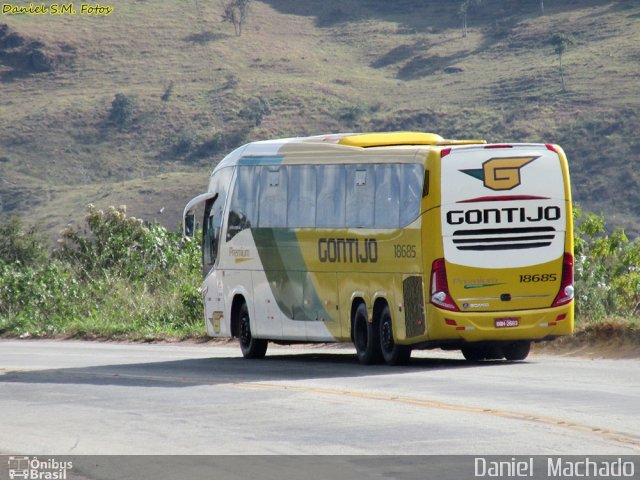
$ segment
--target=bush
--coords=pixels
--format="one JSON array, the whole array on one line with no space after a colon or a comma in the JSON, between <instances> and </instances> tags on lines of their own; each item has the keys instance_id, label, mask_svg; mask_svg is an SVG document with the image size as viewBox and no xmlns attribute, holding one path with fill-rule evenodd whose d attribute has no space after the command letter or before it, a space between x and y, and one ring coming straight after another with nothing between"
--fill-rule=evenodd
<instances>
[{"instance_id":1,"label":"bush","mask_svg":"<svg viewBox=\"0 0 640 480\"><path fill-rule=\"evenodd\" d=\"M81 226L75 229L67 228L62 233L56 256L78 267L83 274L89 277L106 274L115 275L134 281L144 281L151 285L162 282L167 272L183 264L197 271L199 267L199 256L192 243L183 244L179 234L170 232L159 224L146 224L140 219L126 216L126 206L112 207L105 211L96 208L90 204L87 208L86 221L90 234L86 236Z\"/></svg>"},{"instance_id":2,"label":"bush","mask_svg":"<svg viewBox=\"0 0 640 480\"><path fill-rule=\"evenodd\" d=\"M583 216L577 207L575 213L577 224L575 235L575 251L576 263L575 270L576 304L577 318L581 320L599 320L606 317L618 316L627 317L637 317L640 313L640 239L630 242L622 229L617 228L610 234L606 233L604 217L592 214Z\"/></svg>"},{"instance_id":3,"label":"bush","mask_svg":"<svg viewBox=\"0 0 640 480\"><path fill-rule=\"evenodd\" d=\"M239 112L239 117L252 123L253 125L258 126L262 123L263 118L271 113L271 108L268 100L262 97L257 97L250 100L246 106Z\"/></svg>"},{"instance_id":4,"label":"bush","mask_svg":"<svg viewBox=\"0 0 640 480\"><path fill-rule=\"evenodd\" d=\"M48 255L45 235L35 227L25 227L19 217L12 217L4 223L0 224L0 261L10 264L17 262L28 266L40 264L44 262Z\"/></svg>"},{"instance_id":5,"label":"bush","mask_svg":"<svg viewBox=\"0 0 640 480\"><path fill-rule=\"evenodd\" d=\"M352 122L356 121L364 114L364 110L362 106L358 105L351 105L340 109L337 113L338 118L343 121Z\"/></svg>"},{"instance_id":6,"label":"bush","mask_svg":"<svg viewBox=\"0 0 640 480\"><path fill-rule=\"evenodd\" d=\"M27 266L16 264L12 265L0 264L0 331L8 330L20 334L28 331L31 335L44 335L64 332L68 321L86 314L91 305L87 300L88 294L85 288L75 277L70 269L61 262L50 261L40 265Z\"/></svg>"},{"instance_id":7,"label":"bush","mask_svg":"<svg viewBox=\"0 0 640 480\"><path fill-rule=\"evenodd\" d=\"M164 102L168 102L171 97L173 93L174 86L174 82L172 81L171 81L165 90L162 96L161 95L161 100Z\"/></svg>"},{"instance_id":8,"label":"bush","mask_svg":"<svg viewBox=\"0 0 640 480\"><path fill-rule=\"evenodd\" d=\"M43 245L24 240L25 230L17 219L0 226L0 232L11 232L2 236L2 245L20 245L6 250L35 260L8 262L4 254L0 263L0 333L40 335L66 334L71 335L150 337L166 334L177 336L202 335L202 305L197 287L200 281L200 252L196 242L183 242L179 233L169 231L160 225L146 224L141 220L127 216L125 206L101 211L91 205L87 207L86 226L64 229L56 250L51 256ZM35 229L31 233L30 239L39 235Z\"/></svg>"},{"instance_id":9,"label":"bush","mask_svg":"<svg viewBox=\"0 0 640 480\"><path fill-rule=\"evenodd\" d=\"M135 105L133 98L121 93L117 93L112 102L108 120L121 129L130 126L132 122Z\"/></svg>"},{"instance_id":10,"label":"bush","mask_svg":"<svg viewBox=\"0 0 640 480\"><path fill-rule=\"evenodd\" d=\"M177 136L173 149L174 154L181 156L186 155L192 152L196 143L196 136L191 133L187 133L183 132Z\"/></svg>"}]
</instances>

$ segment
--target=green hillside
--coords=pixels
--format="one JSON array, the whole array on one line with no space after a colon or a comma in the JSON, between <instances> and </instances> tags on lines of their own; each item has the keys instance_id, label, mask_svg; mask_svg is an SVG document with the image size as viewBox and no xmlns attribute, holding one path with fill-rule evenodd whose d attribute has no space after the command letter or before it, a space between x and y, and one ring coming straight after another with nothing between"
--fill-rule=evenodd
<instances>
[{"instance_id":1,"label":"green hillside","mask_svg":"<svg viewBox=\"0 0 640 480\"><path fill-rule=\"evenodd\" d=\"M185 202L205 189L210 168L234 147L251 140L342 131L409 129L434 132L453 138L485 138L489 141L558 142L569 155L575 199L587 210L606 213L609 224L625 225L636 236L640 231L640 136L640 3L636 1L545 0L543 16L539 0L487 0L468 9L468 35L462 36L460 1L400 0L253 1L241 36L235 36L232 24L222 22L220 1L121 0L107 3L115 9L109 16L73 15L0 15L0 211L42 223L52 233L84 216L84 205L128 205L128 213L175 227ZM558 58L549 39L558 32L575 39L562 56L567 91L561 89Z\"/></svg>"}]
</instances>

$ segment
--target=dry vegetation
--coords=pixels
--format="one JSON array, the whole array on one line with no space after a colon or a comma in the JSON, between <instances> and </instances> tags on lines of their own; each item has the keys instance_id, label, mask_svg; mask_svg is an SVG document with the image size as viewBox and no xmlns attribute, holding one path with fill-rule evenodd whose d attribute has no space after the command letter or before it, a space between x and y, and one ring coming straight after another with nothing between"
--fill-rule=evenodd
<instances>
[{"instance_id":1,"label":"dry vegetation","mask_svg":"<svg viewBox=\"0 0 640 480\"><path fill-rule=\"evenodd\" d=\"M484 137L491 141L559 141L567 150L572 166L574 197L588 210L606 212L610 224L624 224L637 234L640 215L640 170L635 166L640 150L637 132L640 125L640 6L631 1L547 0L543 17L535 0L489 0L469 14L469 36L462 38L457 1L378 0L309 2L290 0L254 1L241 37L236 36L231 25L222 22L219 2L142 0L116 3L110 17L68 16L0 16L0 23L6 24L0 39L0 210L40 221L53 232L82 216L85 203L101 206L126 203L136 215L175 227L184 202L205 188L208 173L223 154L244 141L279 136L380 129L417 129L457 137ZM563 55L567 92L561 92L556 58L548 40L556 31L572 35L577 43ZM123 94L131 103L127 119L120 125L110 115L115 94ZM49 71L33 71L27 58L36 48L49 60ZM7 34L24 39L21 45L6 44Z\"/></svg>"}]
</instances>

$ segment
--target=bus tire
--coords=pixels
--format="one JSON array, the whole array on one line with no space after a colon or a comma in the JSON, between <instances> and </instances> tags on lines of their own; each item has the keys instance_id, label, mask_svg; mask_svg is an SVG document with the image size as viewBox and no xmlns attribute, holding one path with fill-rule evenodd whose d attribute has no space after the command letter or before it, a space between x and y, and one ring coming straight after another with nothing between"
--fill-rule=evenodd
<instances>
[{"instance_id":1,"label":"bus tire","mask_svg":"<svg viewBox=\"0 0 640 480\"><path fill-rule=\"evenodd\" d=\"M244 358L251 359L259 359L264 358L267 350L268 344L268 340L254 338L251 333L250 323L250 319L247 304L243 303L239 311L239 329L238 333L240 346Z\"/></svg>"},{"instance_id":2,"label":"bus tire","mask_svg":"<svg viewBox=\"0 0 640 480\"><path fill-rule=\"evenodd\" d=\"M461 351L464 357L467 361L474 362L485 360L487 353L486 349L477 345L467 345L463 347L462 346Z\"/></svg>"},{"instance_id":3,"label":"bus tire","mask_svg":"<svg viewBox=\"0 0 640 480\"><path fill-rule=\"evenodd\" d=\"M379 333L377 322L369 322L367 310L364 303L360 303L355 311L353 319L353 340L357 355L360 363L367 365L380 363L382 355L380 348Z\"/></svg>"},{"instance_id":4,"label":"bus tire","mask_svg":"<svg viewBox=\"0 0 640 480\"><path fill-rule=\"evenodd\" d=\"M395 344L393 337L392 319L388 305L386 305L382 311L379 322L380 330L379 328L380 345L382 356L385 362L389 365L394 366L407 364L411 355L411 348L407 346Z\"/></svg>"},{"instance_id":5,"label":"bus tire","mask_svg":"<svg viewBox=\"0 0 640 480\"><path fill-rule=\"evenodd\" d=\"M531 341L517 341L504 346L503 351L506 360L513 361L520 361L526 359L530 351Z\"/></svg>"}]
</instances>

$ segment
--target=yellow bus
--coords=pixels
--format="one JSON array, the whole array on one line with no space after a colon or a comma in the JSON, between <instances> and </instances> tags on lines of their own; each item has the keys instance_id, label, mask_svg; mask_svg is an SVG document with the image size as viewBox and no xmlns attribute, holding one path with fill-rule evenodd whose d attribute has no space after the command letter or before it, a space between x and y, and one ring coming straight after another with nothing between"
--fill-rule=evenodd
<instances>
[{"instance_id":1,"label":"yellow bus","mask_svg":"<svg viewBox=\"0 0 640 480\"><path fill-rule=\"evenodd\" d=\"M207 333L214 337L238 337L245 358L263 358L269 342L353 342L361 363L405 364L413 349L461 350L466 360L502 359L525 360L532 341L548 340L573 333L573 245L571 199L567 161L562 148L548 144L489 144L481 140L448 140L434 133L387 132L363 134L338 134L254 142L238 148L222 160L212 172L207 192L192 199L184 209L185 235L192 237L196 206L204 211L202 243L203 280L202 289Z\"/></svg>"}]
</instances>

